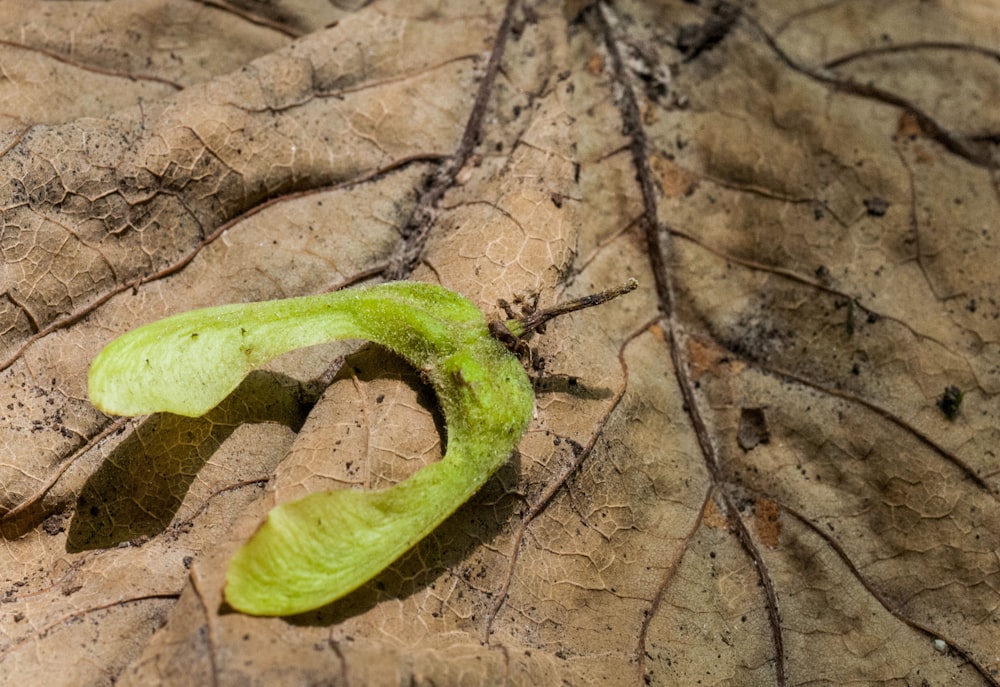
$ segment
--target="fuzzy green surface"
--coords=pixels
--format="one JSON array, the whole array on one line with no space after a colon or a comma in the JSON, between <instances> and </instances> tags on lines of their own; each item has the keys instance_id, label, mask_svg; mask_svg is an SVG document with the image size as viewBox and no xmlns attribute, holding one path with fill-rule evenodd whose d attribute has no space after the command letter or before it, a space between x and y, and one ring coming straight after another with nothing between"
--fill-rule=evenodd
<instances>
[{"instance_id":1,"label":"fuzzy green surface","mask_svg":"<svg viewBox=\"0 0 1000 687\"><path fill-rule=\"evenodd\" d=\"M295 299L216 307L184 313L135 329L109 344L93 361L88 382L91 401L105 412L129 415L164 412L193 416L204 414L229 394L250 370L286 351L338 339L368 339L396 352L429 376L446 419L448 438L445 457L391 488L367 492L348 490L317 493L272 509L263 525L234 556L226 576L226 601L236 609L254 615L287 615L312 610L340 598L372 578L428 534L474 494L513 451L530 422L534 399L531 383L518 360L490 335L483 314L465 298L436 285L399 282Z\"/></svg>"}]
</instances>

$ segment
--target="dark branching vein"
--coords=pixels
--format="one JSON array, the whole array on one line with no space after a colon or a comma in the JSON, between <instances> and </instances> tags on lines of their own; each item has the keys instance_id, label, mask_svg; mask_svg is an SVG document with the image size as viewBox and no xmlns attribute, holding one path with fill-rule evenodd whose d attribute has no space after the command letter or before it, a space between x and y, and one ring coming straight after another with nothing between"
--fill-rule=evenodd
<instances>
[{"instance_id":1,"label":"dark branching vein","mask_svg":"<svg viewBox=\"0 0 1000 687\"><path fill-rule=\"evenodd\" d=\"M197 562L193 562L189 572L189 579L193 590L198 599L205 622L206 631L204 635L207 645L207 651L211 672L210 686L215 687L219 684L218 678L219 672L217 664L217 650L215 614L209 605L202 590L202 585Z\"/></svg>"},{"instance_id":2,"label":"dark branching vein","mask_svg":"<svg viewBox=\"0 0 1000 687\"><path fill-rule=\"evenodd\" d=\"M98 427L95 434L87 438L76 446L69 449L73 453L60 461L59 466L34 493L26 497L12 509L0 515L0 526L13 531L4 531L3 538L10 540L22 535L34 528L43 519L51 515L39 508L44 497L73 464L100 442L124 428L133 419L123 418L109 418Z\"/></svg>"},{"instance_id":3,"label":"dark branching vein","mask_svg":"<svg viewBox=\"0 0 1000 687\"><path fill-rule=\"evenodd\" d=\"M897 607L876 587L868 579L854 564L850 557L837 540L803 514L784 504L778 504L782 510L792 516L826 543L832 549L854 577L885 610L905 624L923 633L930 639L946 639L950 650L959 655L977 670L986 681L995 687L1000 687L1000 683L995 673L978 662L956 642L948 638L938 630L907 616ZM765 495L748 488L749 493L754 493L761 497Z\"/></svg>"},{"instance_id":4,"label":"dark branching vein","mask_svg":"<svg viewBox=\"0 0 1000 687\"><path fill-rule=\"evenodd\" d=\"M949 347L943 342L928 334L919 331L900 318L882 313L864 305L859 299L816 280L807 277L794 270L758 262L733 255L715 247L682 230L671 228L670 233L677 237L689 242L728 263L740 265L748 269L775 275L847 302L872 321L883 320L899 325L916 338L936 345L947 351Z\"/></svg>"},{"instance_id":5,"label":"dark branching vein","mask_svg":"<svg viewBox=\"0 0 1000 687\"><path fill-rule=\"evenodd\" d=\"M918 41L920 42L904 43L888 46L878 46L845 54L837 58L824 63L823 68L834 69L852 62L887 54L910 53L920 51L954 51L980 55L1000 61L1000 51L995 50L971 44L939 41Z\"/></svg>"},{"instance_id":6,"label":"dark branching vein","mask_svg":"<svg viewBox=\"0 0 1000 687\"><path fill-rule=\"evenodd\" d=\"M254 487L262 490L272 478L269 474L263 474L259 477L243 480L229 484L206 495L199 506L189 515L182 520L171 523L170 528L176 531L183 532L190 526L194 524L195 520L210 507L215 499L229 493L241 490L247 487Z\"/></svg>"},{"instance_id":7,"label":"dark branching vein","mask_svg":"<svg viewBox=\"0 0 1000 687\"><path fill-rule=\"evenodd\" d=\"M478 62L481 57L481 53L457 55L433 64L384 77L360 82L349 86L326 90L315 89L305 94L298 100L284 102L278 105L265 105L254 107L234 103L230 105L248 114L275 114L297 109L315 100L344 100L346 96L378 89L389 85L405 82L460 62ZM423 155L422 157L431 157L442 162L451 160L453 156L433 155ZM190 133L205 143L193 128ZM206 150L210 149L206 144Z\"/></svg>"},{"instance_id":8,"label":"dark branching vein","mask_svg":"<svg viewBox=\"0 0 1000 687\"><path fill-rule=\"evenodd\" d=\"M658 217L656 192L649 160L649 150L637 97L631 83L612 24L607 15L610 10L607 5L600 4L596 13L617 82L622 90L619 104L642 197L644 214L641 223L645 238L661 311L665 319L672 365L688 416L714 484L721 484L720 461L695 394L684 352L685 348L674 311L675 290L667 262L671 252L669 227L662 227ZM742 545L755 562L758 575L764 590L775 653L775 671L778 685L786 685L784 646L776 593L761 554L739 518L728 494L720 490L727 507L726 517L739 534Z\"/></svg>"},{"instance_id":9,"label":"dark branching vein","mask_svg":"<svg viewBox=\"0 0 1000 687\"><path fill-rule=\"evenodd\" d=\"M816 81L827 85L839 91L890 105L912 114L923 132L950 152L978 166L993 169L997 167L997 161L988 146L976 145L981 139L989 143L989 135L976 139L956 134L947 130L932 117L907 99L895 93L869 83L858 82L852 79L839 78L807 67L795 61L778 44L774 37L753 18L748 15L744 15L746 19L756 30L780 60L791 69Z\"/></svg>"},{"instance_id":10,"label":"dark branching vein","mask_svg":"<svg viewBox=\"0 0 1000 687\"><path fill-rule=\"evenodd\" d=\"M33 334L36 334L41 331L41 327L37 319L27 306L10 291L8 291L2 295L20 312L24 315ZM0 370L4 369L7 365L0 366Z\"/></svg>"},{"instance_id":11,"label":"dark branching vein","mask_svg":"<svg viewBox=\"0 0 1000 687\"><path fill-rule=\"evenodd\" d=\"M752 360L731 351L730 357L744 361L762 371L782 380L817 390L825 394L843 399L864 407L908 433L961 471L964 477L986 494L990 495L997 501L1000 497L978 473L954 453L937 443L928 435L890 411L862 397L843 390L828 386L786 370L768 364L759 360Z\"/></svg>"},{"instance_id":12,"label":"dark branching vein","mask_svg":"<svg viewBox=\"0 0 1000 687\"><path fill-rule=\"evenodd\" d=\"M842 227L847 228L856 218L843 218L825 201L816 197L804 196L793 196L785 194L760 186L732 181L700 172L696 172L698 178L723 188L752 195L769 200L773 200L796 205L807 205L820 208L826 212ZM864 211L858 213L863 215Z\"/></svg>"},{"instance_id":13,"label":"dark branching vein","mask_svg":"<svg viewBox=\"0 0 1000 687\"><path fill-rule=\"evenodd\" d=\"M646 242L648 256L650 260L661 312L669 317L673 310L674 290L667 273L665 246L661 245L661 240L654 181L648 158L648 145L637 100L629 79L628 70L625 65L610 23L605 15L605 5L601 4L596 15L599 19L616 78L623 91L619 103L626 135L630 140L628 147L636 170L642 196L643 210L640 223Z\"/></svg>"},{"instance_id":14,"label":"dark branching vein","mask_svg":"<svg viewBox=\"0 0 1000 687\"><path fill-rule=\"evenodd\" d=\"M407 278L419 263L431 229L438 204L446 192L455 185L458 173L465 165L481 140L483 121L490 99L494 93L494 87L507 42L510 36L514 11L519 3L515 0L508 0L503 18L498 28L490 56L462 137L456 150L449 163L440 168L428 181L407 224L403 227L401 244L384 275L388 281Z\"/></svg>"},{"instance_id":15,"label":"dark branching vein","mask_svg":"<svg viewBox=\"0 0 1000 687\"><path fill-rule=\"evenodd\" d=\"M339 667L340 683L346 687L352 684L349 678L348 667L348 662L343 650L341 648L339 641L329 636L326 643L328 647L337 658Z\"/></svg>"},{"instance_id":16,"label":"dark branching vein","mask_svg":"<svg viewBox=\"0 0 1000 687\"><path fill-rule=\"evenodd\" d=\"M521 518L511 544L507 565L500 586L496 591L494 601L484 625L484 641L488 640L495 620L501 609L506 602L509 589L522 547L523 540L531 523L545 510L555 496L566 484L571 475L575 474L592 453L610 418L619 406L627 390L628 368L624 358L626 346L651 328L659 318L640 326L623 341L619 349L618 358L623 381L600 418L595 424L594 430L585 446L567 437L562 438L572 448L573 458L563 468L556 477L550 480L543 491L530 503Z\"/></svg>"},{"instance_id":17,"label":"dark branching vein","mask_svg":"<svg viewBox=\"0 0 1000 687\"><path fill-rule=\"evenodd\" d=\"M34 333L22 342L6 360L0 361L0 373L18 361L30 347L39 340L56 331L67 328L78 322L104 304L116 295L125 291L135 288L152 279L140 278L130 282L122 284L102 294L78 311L66 315L53 321L48 325L39 329L29 309L15 302L10 293L6 294L11 301L18 305L20 310L33 324Z\"/></svg>"},{"instance_id":18,"label":"dark branching vein","mask_svg":"<svg viewBox=\"0 0 1000 687\"><path fill-rule=\"evenodd\" d=\"M180 592L165 592L163 593L154 593L127 598L122 598L66 615L13 641L9 644L0 648L0 660L4 659L9 654L20 649L21 646L30 640L41 638L58 627L77 623L90 614L108 610L120 609L127 605L137 604L150 601L167 600L176 602L180 596Z\"/></svg>"},{"instance_id":19,"label":"dark branching vein","mask_svg":"<svg viewBox=\"0 0 1000 687\"><path fill-rule=\"evenodd\" d=\"M933 277L934 271L928 267L928 260L933 258L933 252L929 254L925 249L924 240L925 229L922 225L918 208L919 197L915 172L911 163L897 145L897 155L907 174L909 190L909 228L913 237L913 256L928 289L938 301L944 302L952 298L962 298L966 297L966 292L962 291L945 294L939 292L939 287ZM1000 187L996 187L999 191Z\"/></svg>"},{"instance_id":20,"label":"dark branching vein","mask_svg":"<svg viewBox=\"0 0 1000 687\"><path fill-rule=\"evenodd\" d=\"M0 158L2 158L9 154L11 150L21 144L25 136L35 127L32 123L21 128L16 134L12 132L7 132L13 134L12 137L7 144L0 152Z\"/></svg>"},{"instance_id":21,"label":"dark branching vein","mask_svg":"<svg viewBox=\"0 0 1000 687\"><path fill-rule=\"evenodd\" d=\"M658 615L665 593L669 586L670 582L675 576L686 551L688 542L691 542L702 525L706 510L709 506L715 491L711 486L702 502L702 506L693 522L691 527L683 539L684 543L677 558L667 567L656 589L655 593L641 622L637 645L641 648L646 647L650 624ZM639 650L637 656L640 676L645 680L646 674L646 665L648 654L646 650Z\"/></svg>"},{"instance_id":22,"label":"dark branching vein","mask_svg":"<svg viewBox=\"0 0 1000 687\"><path fill-rule=\"evenodd\" d=\"M102 75L134 81L141 81L159 83L169 86L177 91L184 90L184 86L174 81L156 75L140 74L108 69L76 60L64 54L52 50L7 40L0 38L0 44L19 50L37 53L67 65L86 71Z\"/></svg>"}]
</instances>

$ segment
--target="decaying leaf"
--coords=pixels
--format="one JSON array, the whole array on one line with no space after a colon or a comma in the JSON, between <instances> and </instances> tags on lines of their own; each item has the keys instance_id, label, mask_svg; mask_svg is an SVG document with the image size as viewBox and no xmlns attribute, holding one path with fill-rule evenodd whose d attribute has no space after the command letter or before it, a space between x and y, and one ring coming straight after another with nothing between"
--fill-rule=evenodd
<instances>
[{"instance_id":1,"label":"decaying leaf","mask_svg":"<svg viewBox=\"0 0 1000 687\"><path fill-rule=\"evenodd\" d=\"M0 11L2 181L0 272L0 684L690 684L1000 684L1000 295L999 183L1000 7L996 2L511 2L113 2L11 4ZM248 618L221 605L225 565L272 505L318 490L392 485L441 455L441 422L432 393L408 366L371 347L323 346L276 359L202 419L161 415L125 421L100 414L85 398L86 367L105 342L140 324L194 307L318 293L349 284L400 278L442 283L499 317L498 301L544 306L620 283L637 277L640 291L610 306L556 320L530 342L537 412L517 453L472 501L399 562L339 603L290 619ZM766 443L757 426L748 449L745 409L764 410ZM938 404L951 386L963 394L951 420Z\"/></svg>"}]
</instances>

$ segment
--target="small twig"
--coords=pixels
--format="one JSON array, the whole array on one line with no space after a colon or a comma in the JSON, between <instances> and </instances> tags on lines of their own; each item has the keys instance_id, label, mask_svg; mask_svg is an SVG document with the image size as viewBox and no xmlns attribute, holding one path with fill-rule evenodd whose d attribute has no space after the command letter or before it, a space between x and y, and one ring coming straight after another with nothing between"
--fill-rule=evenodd
<instances>
[{"instance_id":1,"label":"small twig","mask_svg":"<svg viewBox=\"0 0 1000 687\"><path fill-rule=\"evenodd\" d=\"M550 320L560 315L595 306L600 305L636 289L638 285L637 280L633 278L621 285L595 294L591 294L550 308L527 314L508 320L502 324L511 335L518 339L535 330L539 330Z\"/></svg>"}]
</instances>

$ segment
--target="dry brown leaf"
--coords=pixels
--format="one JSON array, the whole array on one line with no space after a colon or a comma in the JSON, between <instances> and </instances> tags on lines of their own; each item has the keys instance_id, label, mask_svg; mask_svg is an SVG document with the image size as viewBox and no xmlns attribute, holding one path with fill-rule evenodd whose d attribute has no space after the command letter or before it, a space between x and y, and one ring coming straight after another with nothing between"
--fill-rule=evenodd
<instances>
[{"instance_id":1,"label":"dry brown leaf","mask_svg":"<svg viewBox=\"0 0 1000 687\"><path fill-rule=\"evenodd\" d=\"M1000 3L972 2L553 3L397 2L113 2L8 4L0 10L2 181L0 308L0 685L331 684L1000 684L1000 228L998 218ZM641 289L613 304L556 320L533 341L538 410L516 456L456 515L376 580L331 607L291 619L250 619L220 605L227 559L274 504L325 488L373 488L394 483L440 455L443 428L431 393L405 364L372 347L333 345L293 353L266 366L205 418L108 418L91 407L84 392L87 366L104 342L135 326L192 307L308 294L374 279L401 277L443 283L497 316L497 299L534 299L545 305L638 278Z\"/></svg>"}]
</instances>

